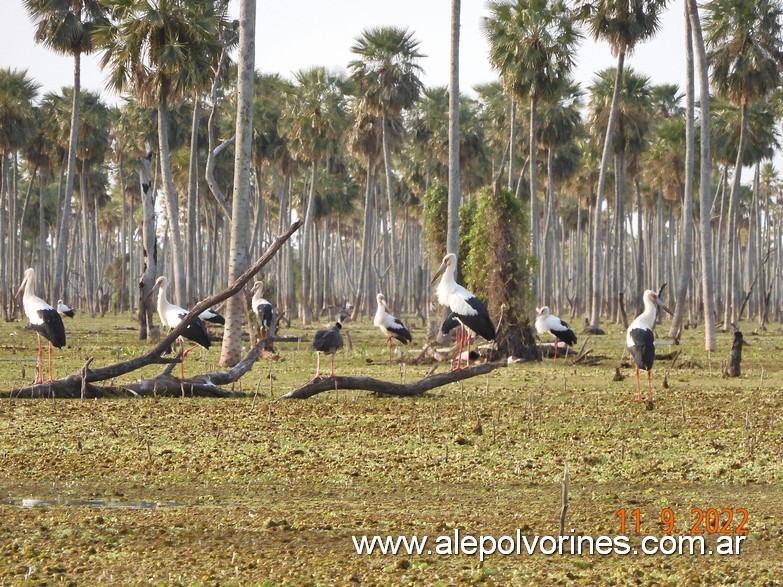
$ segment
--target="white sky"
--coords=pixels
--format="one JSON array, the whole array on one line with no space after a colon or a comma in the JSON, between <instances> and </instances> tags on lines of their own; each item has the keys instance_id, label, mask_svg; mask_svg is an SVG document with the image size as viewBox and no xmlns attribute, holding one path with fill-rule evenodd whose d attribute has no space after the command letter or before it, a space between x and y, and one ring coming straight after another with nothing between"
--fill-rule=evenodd
<instances>
[{"instance_id":1,"label":"white sky","mask_svg":"<svg viewBox=\"0 0 783 587\"><path fill-rule=\"evenodd\" d=\"M451 0L305 0L271 1L257 0L257 40L256 69L266 73L276 72L288 77L296 70L320 64L335 69L345 69L352 56L350 47L365 28L386 25L407 27L421 43L421 51L428 56L422 60L424 85L448 85ZM24 69L41 84L41 93L72 85L72 60L49 51L33 42L34 29L20 0L4 0L0 38L0 66ZM662 18L662 30L655 39L639 47L625 62L638 72L650 76L654 83L684 83L684 21L682 0L674 0ZM461 0L460 88L467 93L473 85L498 79L487 60L487 46L480 24L487 12L485 0ZM575 78L587 86L597 71L616 64L605 43L596 44L586 39L578 51ZM95 54L82 59L82 87L102 93L106 101L114 103L118 98L104 89L104 77Z\"/></svg>"}]
</instances>

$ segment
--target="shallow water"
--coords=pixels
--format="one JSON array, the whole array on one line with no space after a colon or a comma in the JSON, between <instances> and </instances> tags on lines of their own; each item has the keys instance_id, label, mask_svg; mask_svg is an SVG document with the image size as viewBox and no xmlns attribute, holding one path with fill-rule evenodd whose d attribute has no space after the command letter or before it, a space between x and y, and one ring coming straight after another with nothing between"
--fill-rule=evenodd
<instances>
[{"instance_id":1,"label":"shallow water","mask_svg":"<svg viewBox=\"0 0 783 587\"><path fill-rule=\"evenodd\" d=\"M93 507L101 507L123 509L152 509L176 507L184 505L176 502L171 502L131 500L127 501L98 499L82 499L64 498L60 499L14 498L9 498L0 500L0 505L10 505L25 508L47 507L58 506Z\"/></svg>"}]
</instances>

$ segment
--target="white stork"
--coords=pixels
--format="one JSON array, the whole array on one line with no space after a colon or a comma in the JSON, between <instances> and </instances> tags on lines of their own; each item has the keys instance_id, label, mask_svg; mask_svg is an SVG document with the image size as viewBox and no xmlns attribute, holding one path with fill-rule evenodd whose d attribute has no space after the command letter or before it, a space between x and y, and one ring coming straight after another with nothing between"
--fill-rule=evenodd
<instances>
[{"instance_id":1,"label":"white stork","mask_svg":"<svg viewBox=\"0 0 783 587\"><path fill-rule=\"evenodd\" d=\"M225 325L225 318L213 309L209 308L199 314L198 318L206 323L209 323L221 325Z\"/></svg>"},{"instance_id":2,"label":"white stork","mask_svg":"<svg viewBox=\"0 0 783 587\"><path fill-rule=\"evenodd\" d=\"M637 381L637 396L636 401L642 401L639 374L639 368L647 371L649 388L648 395L648 404L652 405L651 371L655 357L655 348L653 328L655 321L658 306L671 315L671 311L660 299L657 293L651 290L646 290L643 295L644 310L629 326L627 332L626 343L635 363L635 373Z\"/></svg>"},{"instance_id":3,"label":"white stork","mask_svg":"<svg viewBox=\"0 0 783 587\"><path fill-rule=\"evenodd\" d=\"M570 347L577 343L577 337L574 331L567 323L557 316L551 314L548 305L537 309L538 315L535 321L535 328L539 334L549 333L555 336L556 340L554 345L555 353L554 357L557 358L557 353L560 340Z\"/></svg>"},{"instance_id":4,"label":"white stork","mask_svg":"<svg viewBox=\"0 0 783 587\"><path fill-rule=\"evenodd\" d=\"M459 368L462 354L463 339L467 337L468 349L468 354L470 349L471 332L475 333L490 341L495 339L496 331L485 305L468 290L456 282L455 275L457 264L457 258L454 253L450 253L443 257L442 263L432 279L431 284L442 274L442 278L437 288L438 300L440 304L449 308L451 312L443 326L447 326L448 322L455 319L463 326L464 334L457 336L459 346L457 368ZM468 358L466 367L470 366Z\"/></svg>"},{"instance_id":5,"label":"white stork","mask_svg":"<svg viewBox=\"0 0 783 587\"><path fill-rule=\"evenodd\" d=\"M189 311L169 302L167 298L167 289L169 281L165 276L159 276L151 289L148 298L154 292L155 288L159 288L157 307L158 314L162 324L171 329L176 328ZM184 363L186 355L198 345L209 350L211 343L208 332L203 321L198 317L189 323L180 337L181 363L181 378L184 379ZM183 337L197 343L185 351Z\"/></svg>"},{"instance_id":6,"label":"white stork","mask_svg":"<svg viewBox=\"0 0 783 587\"><path fill-rule=\"evenodd\" d=\"M57 303L57 312L62 316L66 316L72 318L75 316L75 312L60 299Z\"/></svg>"},{"instance_id":7,"label":"white stork","mask_svg":"<svg viewBox=\"0 0 783 587\"><path fill-rule=\"evenodd\" d=\"M381 292L376 295L377 308L373 324L380 329L383 334L387 337L387 341L389 352L389 363L391 366L392 354L392 339L396 339L403 344L407 344L413 340L410 332L400 320L389 312L385 299L385 297Z\"/></svg>"},{"instance_id":8,"label":"white stork","mask_svg":"<svg viewBox=\"0 0 783 587\"><path fill-rule=\"evenodd\" d=\"M271 302L270 302L263 297L263 283L260 281L255 281L251 289L253 296L251 302L251 306L256 315L259 329L259 334L261 339L265 339L267 334L271 328L274 317L274 308Z\"/></svg>"},{"instance_id":9,"label":"white stork","mask_svg":"<svg viewBox=\"0 0 783 587\"><path fill-rule=\"evenodd\" d=\"M23 302L24 311L32 328L36 331L38 342L37 369L36 384L43 384L43 356L41 336L45 337L49 342L49 381L52 382L52 345L60 349L66 345L66 335L62 319L56 310L42 299L35 295L36 276L33 268L27 268L24 273L24 278L16 294L17 298L24 289Z\"/></svg>"},{"instance_id":10,"label":"white stork","mask_svg":"<svg viewBox=\"0 0 783 587\"><path fill-rule=\"evenodd\" d=\"M315 334L312 341L312 348L317 354L317 366L316 373L313 380L320 378L321 364L321 353L331 355L331 377L335 377L334 363L335 353L344 346L343 339L341 333L342 325L348 315L345 312L341 311L336 323L327 329L318 330Z\"/></svg>"}]
</instances>

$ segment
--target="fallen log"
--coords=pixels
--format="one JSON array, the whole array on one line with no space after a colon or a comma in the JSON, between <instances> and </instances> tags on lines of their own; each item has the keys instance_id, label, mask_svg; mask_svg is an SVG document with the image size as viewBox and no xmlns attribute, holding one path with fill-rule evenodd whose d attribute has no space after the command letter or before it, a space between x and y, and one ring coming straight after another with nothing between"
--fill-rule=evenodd
<instances>
[{"instance_id":1,"label":"fallen log","mask_svg":"<svg viewBox=\"0 0 783 587\"><path fill-rule=\"evenodd\" d=\"M153 378L132 383L110 387L97 386L76 375L66 379L10 391L10 397L30 399L37 398L77 398L90 399L108 397L140 396L149 397L243 397L247 394L240 391L227 390L219 386L236 382L251 369L258 358L271 344L270 339L263 339L252 347L241 361L229 370L207 373L184 379L180 379L171 375L171 370L179 361L179 355L165 360L170 364L160 374ZM75 376L81 383L77 386L72 385L70 381ZM89 359L81 370L82 374L93 359Z\"/></svg>"},{"instance_id":2,"label":"fallen log","mask_svg":"<svg viewBox=\"0 0 783 587\"><path fill-rule=\"evenodd\" d=\"M290 225L288 229L274 241L263 255L227 288L216 294L205 299L194 306L177 327L173 329L148 352L127 361L95 369L88 369L91 357L79 372L59 380L0 393L0 397L44 398L51 397L71 398L76 397L101 397L118 393L91 384L118 377L152 364L168 364L181 362L180 357L168 358L162 356L176 339L195 318L206 309L217 305L240 291L248 281L270 261L276 253L301 225L303 221L299 220ZM221 383L210 379L217 386L231 381L226 379ZM221 373L231 373L239 364L232 369ZM217 374L213 373L202 376L206 378ZM208 390L208 386L199 389ZM195 389L200 384L193 384Z\"/></svg>"},{"instance_id":3,"label":"fallen log","mask_svg":"<svg viewBox=\"0 0 783 587\"><path fill-rule=\"evenodd\" d=\"M346 377L342 376L330 377L322 377L308 382L296 389L282 396L285 399L307 399L322 392L338 390L364 390L389 395L405 397L419 396L432 389L451 383L488 373L500 367L507 367L507 362L495 362L478 365L470 368L450 371L429 376L414 382L406 384L401 384L384 381L368 377Z\"/></svg>"}]
</instances>

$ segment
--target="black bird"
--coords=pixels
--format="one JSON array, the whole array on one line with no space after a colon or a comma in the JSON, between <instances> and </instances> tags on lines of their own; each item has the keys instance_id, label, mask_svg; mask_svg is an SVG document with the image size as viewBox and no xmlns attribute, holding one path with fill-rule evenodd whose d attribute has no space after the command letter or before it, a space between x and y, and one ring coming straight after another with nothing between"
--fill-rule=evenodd
<instances>
[{"instance_id":1,"label":"black bird","mask_svg":"<svg viewBox=\"0 0 783 587\"><path fill-rule=\"evenodd\" d=\"M342 325L348 314L342 311L339 316L337 322L329 328L320 330L315 333L312 343L312 349L317 352L317 367L314 379L320 378L321 364L321 353L331 355L331 377L335 377L334 362L334 357L336 352L343 347L343 339L341 333Z\"/></svg>"},{"instance_id":2,"label":"black bird","mask_svg":"<svg viewBox=\"0 0 783 587\"><path fill-rule=\"evenodd\" d=\"M252 310L256 313L260 334L260 338L264 339L272 325L274 317L274 308L270 301L263 298L263 285L261 281L255 281L251 289L253 293L251 304Z\"/></svg>"},{"instance_id":3,"label":"black bird","mask_svg":"<svg viewBox=\"0 0 783 587\"><path fill-rule=\"evenodd\" d=\"M24 311L32 328L36 331L38 340L38 356L36 384L43 383L43 357L41 335L49 341L49 381L52 381L52 345L60 349L66 345L66 336L62 318L56 310L42 299L35 295L36 276L33 268L28 268L24 273L24 278L16 294L17 298L24 289L23 302Z\"/></svg>"}]
</instances>

